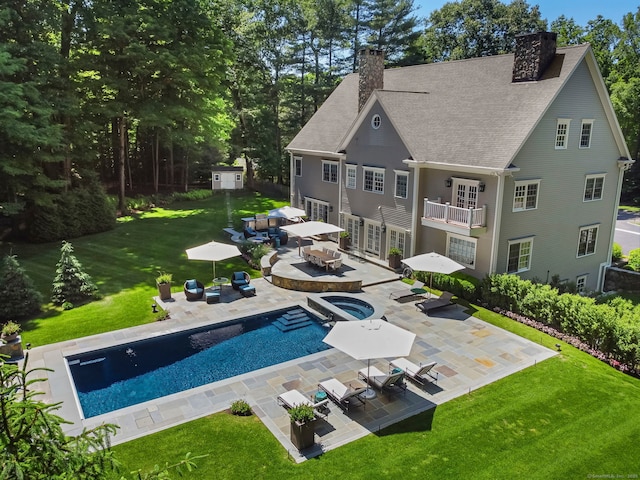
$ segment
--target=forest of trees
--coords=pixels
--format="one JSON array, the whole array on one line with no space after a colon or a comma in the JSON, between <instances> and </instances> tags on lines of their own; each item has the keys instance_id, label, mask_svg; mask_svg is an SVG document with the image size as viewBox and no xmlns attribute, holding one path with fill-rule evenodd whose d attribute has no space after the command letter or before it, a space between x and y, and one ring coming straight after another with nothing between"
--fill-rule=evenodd
<instances>
[{"instance_id":1,"label":"forest of trees","mask_svg":"<svg viewBox=\"0 0 640 480\"><path fill-rule=\"evenodd\" d=\"M247 160L248 177L287 184L289 160L284 148L320 105L344 75L356 70L357 52L366 45L385 50L387 67L509 53L516 34L540 30L557 31L559 45L591 42L633 158L637 158L640 147L640 8L621 19L596 18L581 26L571 18L543 19L538 7L519 0L507 4L496 0L464 0L448 3L425 18L416 17L413 0L51 0L11 0L0 5L0 226L8 226L7 218L27 220L39 208L55 208L70 190L92 190L99 185L118 194L120 210L127 195L138 191L186 190L190 184L209 179L211 164ZM626 199L640 203L640 169L637 163L625 182Z\"/></svg>"}]
</instances>

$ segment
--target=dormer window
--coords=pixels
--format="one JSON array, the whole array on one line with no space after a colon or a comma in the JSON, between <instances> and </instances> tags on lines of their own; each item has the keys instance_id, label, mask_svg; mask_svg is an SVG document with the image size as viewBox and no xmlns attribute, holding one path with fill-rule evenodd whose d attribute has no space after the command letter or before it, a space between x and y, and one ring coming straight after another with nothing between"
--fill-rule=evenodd
<instances>
[{"instance_id":1,"label":"dormer window","mask_svg":"<svg viewBox=\"0 0 640 480\"><path fill-rule=\"evenodd\" d=\"M381 125L381 118L379 114L374 114L372 117L371 121L371 125L373 129L379 129Z\"/></svg>"}]
</instances>

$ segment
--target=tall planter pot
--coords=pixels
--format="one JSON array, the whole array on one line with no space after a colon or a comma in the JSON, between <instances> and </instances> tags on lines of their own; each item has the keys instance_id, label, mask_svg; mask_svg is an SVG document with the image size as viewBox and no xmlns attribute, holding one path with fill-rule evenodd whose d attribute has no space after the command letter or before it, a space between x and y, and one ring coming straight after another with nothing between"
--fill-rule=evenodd
<instances>
[{"instance_id":1,"label":"tall planter pot","mask_svg":"<svg viewBox=\"0 0 640 480\"><path fill-rule=\"evenodd\" d=\"M171 299L171 283L159 283L161 284L157 284L159 296L160 300L166 300Z\"/></svg>"},{"instance_id":2,"label":"tall planter pot","mask_svg":"<svg viewBox=\"0 0 640 480\"><path fill-rule=\"evenodd\" d=\"M350 244L350 238L346 237L340 237L339 240L339 248L343 250L347 250Z\"/></svg>"},{"instance_id":3,"label":"tall planter pot","mask_svg":"<svg viewBox=\"0 0 640 480\"><path fill-rule=\"evenodd\" d=\"M390 254L388 257L388 261L389 267L395 270L398 270L401 266L402 255L398 254Z\"/></svg>"},{"instance_id":4,"label":"tall planter pot","mask_svg":"<svg viewBox=\"0 0 640 480\"><path fill-rule=\"evenodd\" d=\"M291 421L291 440L293 444L299 451L310 447L314 445L315 424L316 420L312 421L307 421L303 423L295 421Z\"/></svg>"}]
</instances>

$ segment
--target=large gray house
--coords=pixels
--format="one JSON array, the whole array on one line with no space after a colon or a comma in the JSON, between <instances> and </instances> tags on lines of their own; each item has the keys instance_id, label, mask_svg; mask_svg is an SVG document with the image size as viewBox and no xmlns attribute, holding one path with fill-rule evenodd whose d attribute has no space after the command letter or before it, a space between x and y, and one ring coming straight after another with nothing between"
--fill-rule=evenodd
<instances>
[{"instance_id":1,"label":"large gray house","mask_svg":"<svg viewBox=\"0 0 640 480\"><path fill-rule=\"evenodd\" d=\"M310 218L338 224L350 232L353 245L368 255L384 261L391 246L401 249L405 257L431 251L444 254L466 266L466 272L480 278L489 273L512 273L545 281L558 274L562 280L575 282L580 290L601 290L605 269L610 263L616 214L624 172L632 162L592 51L588 44L556 49L556 34L544 32L517 37L514 54L422 65L385 70L382 51L362 50L358 73L347 76L287 147L291 155L291 205L305 209Z\"/></svg>"}]
</instances>

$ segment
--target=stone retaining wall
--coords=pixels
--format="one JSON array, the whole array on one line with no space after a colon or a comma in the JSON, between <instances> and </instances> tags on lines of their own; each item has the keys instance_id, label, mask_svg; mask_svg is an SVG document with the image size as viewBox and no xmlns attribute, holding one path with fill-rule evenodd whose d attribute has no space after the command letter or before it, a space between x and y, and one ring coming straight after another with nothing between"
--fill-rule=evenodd
<instances>
[{"instance_id":1,"label":"stone retaining wall","mask_svg":"<svg viewBox=\"0 0 640 480\"><path fill-rule=\"evenodd\" d=\"M291 290L310 292L351 292L360 291L362 287L362 280L337 281L327 281L305 280L281 277L274 274L272 277L272 285Z\"/></svg>"},{"instance_id":2,"label":"stone retaining wall","mask_svg":"<svg viewBox=\"0 0 640 480\"><path fill-rule=\"evenodd\" d=\"M606 269L604 291L619 291L621 290L635 292L640 292L640 272L636 272L615 267L610 267Z\"/></svg>"}]
</instances>

